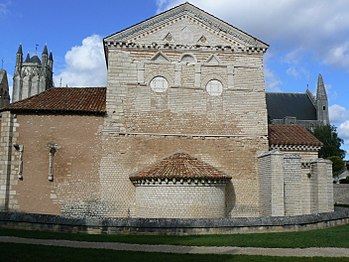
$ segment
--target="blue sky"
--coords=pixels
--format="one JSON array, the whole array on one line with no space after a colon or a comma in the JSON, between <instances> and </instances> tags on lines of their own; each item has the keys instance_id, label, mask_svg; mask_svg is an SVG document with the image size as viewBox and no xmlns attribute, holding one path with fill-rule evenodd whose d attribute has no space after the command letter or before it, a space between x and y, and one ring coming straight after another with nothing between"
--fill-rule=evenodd
<instances>
[{"instance_id":1,"label":"blue sky","mask_svg":"<svg viewBox=\"0 0 349 262\"><path fill-rule=\"evenodd\" d=\"M322 73L328 93L331 123L337 127L339 134L345 141L343 148L349 150L349 1L343 0L263 0L192 0L191 3L266 42L270 45L265 57L265 76L267 91L304 92L308 86L311 91L315 91L318 73ZM56 86L106 86L105 62L102 47L102 38L137 23L184 1L176 0L140 0L116 1L98 0L53 1L33 0L29 1L13 0L0 0L0 23L1 29L0 56L11 80L14 69L15 56L19 43L22 43L24 55L28 52L33 55L36 51L35 46L38 43L38 52L40 55L46 42L54 57L54 80Z\"/></svg>"}]
</instances>

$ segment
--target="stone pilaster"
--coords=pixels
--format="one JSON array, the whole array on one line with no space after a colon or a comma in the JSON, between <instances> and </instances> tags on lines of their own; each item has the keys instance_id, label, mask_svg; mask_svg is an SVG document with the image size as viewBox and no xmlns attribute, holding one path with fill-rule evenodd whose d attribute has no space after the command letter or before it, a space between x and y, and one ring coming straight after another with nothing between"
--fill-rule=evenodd
<instances>
[{"instance_id":1,"label":"stone pilaster","mask_svg":"<svg viewBox=\"0 0 349 262\"><path fill-rule=\"evenodd\" d=\"M1 118L0 147L0 210L9 210L10 206L10 200L13 198L14 192L11 192L11 176L13 176L11 173L12 158L13 144L13 135L15 127L14 126L14 116L9 111L1 112Z\"/></svg>"},{"instance_id":2,"label":"stone pilaster","mask_svg":"<svg viewBox=\"0 0 349 262\"><path fill-rule=\"evenodd\" d=\"M302 205L303 200L302 197L302 181L301 160L301 156L294 154L285 154L284 157L283 169L284 181L284 187L285 215L288 216L301 215L303 210Z\"/></svg>"},{"instance_id":3,"label":"stone pilaster","mask_svg":"<svg viewBox=\"0 0 349 262\"><path fill-rule=\"evenodd\" d=\"M333 195L332 172L332 165L331 161L322 159L318 159L311 162L311 173L312 187L311 189L312 213L316 213L331 212L334 210Z\"/></svg>"},{"instance_id":4,"label":"stone pilaster","mask_svg":"<svg viewBox=\"0 0 349 262\"><path fill-rule=\"evenodd\" d=\"M261 215L266 216L283 216L285 211L284 208L284 188L283 165L283 159L284 155L278 151L274 150L275 151L270 151L258 157L259 163L259 169L260 199L260 203Z\"/></svg>"}]
</instances>

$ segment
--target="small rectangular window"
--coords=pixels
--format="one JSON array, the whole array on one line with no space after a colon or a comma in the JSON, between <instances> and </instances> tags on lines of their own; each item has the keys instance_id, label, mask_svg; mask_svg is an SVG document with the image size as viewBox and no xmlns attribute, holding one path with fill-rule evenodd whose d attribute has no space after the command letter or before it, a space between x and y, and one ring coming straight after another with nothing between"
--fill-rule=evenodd
<instances>
[{"instance_id":1,"label":"small rectangular window","mask_svg":"<svg viewBox=\"0 0 349 262\"><path fill-rule=\"evenodd\" d=\"M326 106L323 106L323 110L326 110Z\"/></svg>"}]
</instances>

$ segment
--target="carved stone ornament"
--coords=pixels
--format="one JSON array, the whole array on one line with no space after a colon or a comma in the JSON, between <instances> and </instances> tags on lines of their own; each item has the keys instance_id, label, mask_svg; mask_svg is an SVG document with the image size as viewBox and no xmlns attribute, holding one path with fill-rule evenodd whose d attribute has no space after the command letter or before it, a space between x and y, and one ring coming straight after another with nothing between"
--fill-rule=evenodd
<instances>
[{"instance_id":1,"label":"carved stone ornament","mask_svg":"<svg viewBox=\"0 0 349 262\"><path fill-rule=\"evenodd\" d=\"M214 96L219 96L221 95L223 90L223 86L221 82L218 80L211 80L207 83L206 88L206 89L209 95Z\"/></svg>"},{"instance_id":2,"label":"carved stone ornament","mask_svg":"<svg viewBox=\"0 0 349 262\"><path fill-rule=\"evenodd\" d=\"M167 90L168 86L168 82L165 77L160 76L156 76L158 77L155 77L151 80L150 85L151 89L155 92L165 92Z\"/></svg>"}]
</instances>

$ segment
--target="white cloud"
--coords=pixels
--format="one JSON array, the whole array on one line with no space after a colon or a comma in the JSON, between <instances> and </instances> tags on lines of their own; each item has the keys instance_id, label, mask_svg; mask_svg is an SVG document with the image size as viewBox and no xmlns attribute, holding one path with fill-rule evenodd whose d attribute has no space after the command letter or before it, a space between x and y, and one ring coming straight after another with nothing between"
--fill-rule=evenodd
<instances>
[{"instance_id":1,"label":"white cloud","mask_svg":"<svg viewBox=\"0 0 349 262\"><path fill-rule=\"evenodd\" d=\"M0 3L0 18L8 14L9 12L9 7L8 7L10 3L8 0L6 3Z\"/></svg>"},{"instance_id":2,"label":"white cloud","mask_svg":"<svg viewBox=\"0 0 349 262\"><path fill-rule=\"evenodd\" d=\"M333 123L337 124L343 122L347 120L349 120L349 110L342 106L335 104L329 107L329 112L330 122Z\"/></svg>"},{"instance_id":3,"label":"white cloud","mask_svg":"<svg viewBox=\"0 0 349 262\"><path fill-rule=\"evenodd\" d=\"M348 70L346 71L349 71L349 41L344 43L343 43L333 47L329 50L325 59L324 60L325 63L333 65L340 68L344 68Z\"/></svg>"},{"instance_id":4,"label":"white cloud","mask_svg":"<svg viewBox=\"0 0 349 262\"><path fill-rule=\"evenodd\" d=\"M63 86L105 86L107 79L107 73L104 55L102 39L99 35L92 35L82 40L82 45L72 47L72 49L67 52L65 56L66 66L59 74L54 77L54 81L56 86L60 86L61 82Z\"/></svg>"},{"instance_id":5,"label":"white cloud","mask_svg":"<svg viewBox=\"0 0 349 262\"><path fill-rule=\"evenodd\" d=\"M273 92L281 91L280 85L282 84L282 81L278 78L274 72L267 67L265 67L264 70L264 74L266 85L266 90L269 91L275 91Z\"/></svg>"},{"instance_id":6,"label":"white cloud","mask_svg":"<svg viewBox=\"0 0 349 262\"><path fill-rule=\"evenodd\" d=\"M286 70L287 75L288 75L296 79L305 79L309 81L310 77L309 71L304 68L305 67L295 65L290 67Z\"/></svg>"},{"instance_id":7,"label":"white cloud","mask_svg":"<svg viewBox=\"0 0 349 262\"><path fill-rule=\"evenodd\" d=\"M281 1L269 0L259 1L261 0L222 0L218 1L206 0L191 0L192 3L220 18L267 42L273 43L273 47L286 50L292 48L296 53L300 50L313 52L314 56L320 61L331 64L335 64L349 70L348 40L349 30L349 1L341 0L334 0L330 1L326 0L285 0ZM158 12L184 2L186 0L157 0Z\"/></svg>"},{"instance_id":8,"label":"white cloud","mask_svg":"<svg viewBox=\"0 0 349 262\"><path fill-rule=\"evenodd\" d=\"M338 133L339 137L343 139L345 145L349 145L349 120L348 120L344 122L339 125L338 129Z\"/></svg>"},{"instance_id":9,"label":"white cloud","mask_svg":"<svg viewBox=\"0 0 349 262\"><path fill-rule=\"evenodd\" d=\"M292 50L292 51L287 53L284 57L284 62L288 64L299 65L302 60L304 55L304 51L306 51L302 48L297 48L299 49Z\"/></svg>"}]
</instances>

